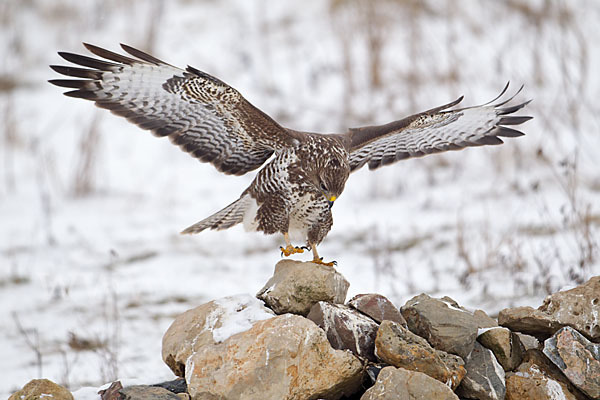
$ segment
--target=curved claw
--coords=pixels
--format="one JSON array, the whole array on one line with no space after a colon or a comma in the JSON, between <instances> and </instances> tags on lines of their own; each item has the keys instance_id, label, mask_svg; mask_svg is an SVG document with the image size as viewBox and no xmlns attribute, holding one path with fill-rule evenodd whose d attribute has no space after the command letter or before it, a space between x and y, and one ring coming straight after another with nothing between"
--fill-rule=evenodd
<instances>
[{"instance_id":1,"label":"curved claw","mask_svg":"<svg viewBox=\"0 0 600 400\"><path fill-rule=\"evenodd\" d=\"M293 254L299 253L303 253L304 252L303 248L297 247L291 246L293 245L289 245L284 248L283 246L280 246L281 254L282 257L285 256L287 257Z\"/></svg>"},{"instance_id":2,"label":"curved claw","mask_svg":"<svg viewBox=\"0 0 600 400\"><path fill-rule=\"evenodd\" d=\"M312 262L317 264L333 267L337 265L337 261L325 262L323 261L323 257L319 257L321 258L315 259L314 258Z\"/></svg>"}]
</instances>

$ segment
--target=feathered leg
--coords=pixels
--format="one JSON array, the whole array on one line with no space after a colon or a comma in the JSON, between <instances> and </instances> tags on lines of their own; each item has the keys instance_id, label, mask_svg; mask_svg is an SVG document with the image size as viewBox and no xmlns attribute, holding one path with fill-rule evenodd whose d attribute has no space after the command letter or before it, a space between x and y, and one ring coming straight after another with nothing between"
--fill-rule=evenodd
<instances>
[{"instance_id":1,"label":"feathered leg","mask_svg":"<svg viewBox=\"0 0 600 400\"><path fill-rule=\"evenodd\" d=\"M326 266L333 267L338 264L337 263L336 261L328 262L323 262L323 258L319 256L315 244L310 244L313 254L313 258L312 262L318 264L324 265Z\"/></svg>"}]
</instances>

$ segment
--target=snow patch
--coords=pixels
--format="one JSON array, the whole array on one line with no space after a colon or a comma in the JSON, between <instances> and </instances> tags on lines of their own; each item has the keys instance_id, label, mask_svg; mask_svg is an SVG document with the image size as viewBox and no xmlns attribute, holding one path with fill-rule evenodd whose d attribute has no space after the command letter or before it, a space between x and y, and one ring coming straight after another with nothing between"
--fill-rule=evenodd
<instances>
[{"instance_id":1,"label":"snow patch","mask_svg":"<svg viewBox=\"0 0 600 400\"><path fill-rule=\"evenodd\" d=\"M454 310L471 314L470 312L456 307L449 302L442 299L438 299L441 301L445 304L447 305L447 307L453 310Z\"/></svg>"},{"instance_id":2,"label":"snow patch","mask_svg":"<svg viewBox=\"0 0 600 400\"><path fill-rule=\"evenodd\" d=\"M83 387L71 393L73 394L74 400L96 400L101 399L101 396L98 394L99 388L89 387Z\"/></svg>"},{"instance_id":3,"label":"snow patch","mask_svg":"<svg viewBox=\"0 0 600 400\"><path fill-rule=\"evenodd\" d=\"M478 337L484 333L491 330L498 329L506 329L506 328L498 326L495 327L479 328L477 332L477 337Z\"/></svg>"},{"instance_id":4,"label":"snow patch","mask_svg":"<svg viewBox=\"0 0 600 400\"><path fill-rule=\"evenodd\" d=\"M248 294L239 294L241 295L228 296L215 301L220 308L212 313L219 313L214 316L219 319L221 323L220 327L211 329L214 340L218 343L222 342L235 334L243 332L251 328L253 324L259 321L273 318L274 314L264 306L262 302Z\"/></svg>"}]
</instances>

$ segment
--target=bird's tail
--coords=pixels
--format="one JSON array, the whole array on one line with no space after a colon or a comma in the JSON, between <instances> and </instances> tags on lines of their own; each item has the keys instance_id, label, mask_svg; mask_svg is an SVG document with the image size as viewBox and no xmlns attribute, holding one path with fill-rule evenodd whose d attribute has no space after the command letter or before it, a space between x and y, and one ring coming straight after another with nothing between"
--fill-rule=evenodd
<instances>
[{"instance_id":1,"label":"bird's tail","mask_svg":"<svg viewBox=\"0 0 600 400\"><path fill-rule=\"evenodd\" d=\"M249 194L245 194L237 200L221 210L187 228L180 233L185 234L192 234L199 233L205 229L222 230L227 229L243 221L246 211L253 201Z\"/></svg>"}]
</instances>

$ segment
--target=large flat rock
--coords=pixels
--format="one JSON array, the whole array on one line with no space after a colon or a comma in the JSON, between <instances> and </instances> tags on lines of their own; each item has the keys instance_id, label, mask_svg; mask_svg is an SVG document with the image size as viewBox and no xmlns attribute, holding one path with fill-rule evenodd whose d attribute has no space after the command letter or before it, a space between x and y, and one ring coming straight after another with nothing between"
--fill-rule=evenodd
<instances>
[{"instance_id":1,"label":"large flat rock","mask_svg":"<svg viewBox=\"0 0 600 400\"><path fill-rule=\"evenodd\" d=\"M179 315L164 334L162 342L162 359L176 375L181 377L185 376L185 366L190 355L203 346L223 341L231 335L251 328L255 322L274 317L273 312L265 307L260 301L249 295L239 295L226 297L206 303Z\"/></svg>"},{"instance_id":2,"label":"large flat rock","mask_svg":"<svg viewBox=\"0 0 600 400\"><path fill-rule=\"evenodd\" d=\"M286 400L319 399L336 399L353 394L360 388L363 372L362 363L350 352L332 349L323 330L306 318L296 315L287 314L258 322L250 329L232 336L222 343L208 344L197 350L188 360L186 367L186 380L188 384L188 391L193 399L253 400L276 399Z\"/></svg>"}]
</instances>

